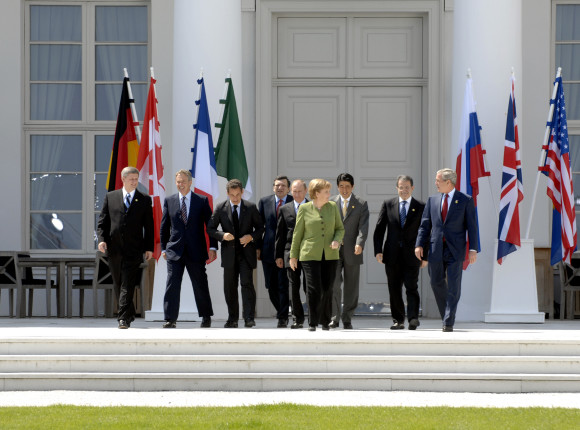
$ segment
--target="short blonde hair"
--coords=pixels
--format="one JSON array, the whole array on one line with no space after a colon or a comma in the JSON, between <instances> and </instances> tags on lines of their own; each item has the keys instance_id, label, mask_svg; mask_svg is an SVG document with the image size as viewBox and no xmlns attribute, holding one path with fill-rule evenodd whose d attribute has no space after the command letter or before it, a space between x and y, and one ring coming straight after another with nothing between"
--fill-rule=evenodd
<instances>
[{"instance_id":1,"label":"short blonde hair","mask_svg":"<svg viewBox=\"0 0 580 430\"><path fill-rule=\"evenodd\" d=\"M331 184L330 182L323 179L317 179L319 178L315 179L312 179L309 183L308 189L309 195L311 200L314 200L316 198L316 194L321 191L325 189L329 189L331 188Z\"/></svg>"}]
</instances>

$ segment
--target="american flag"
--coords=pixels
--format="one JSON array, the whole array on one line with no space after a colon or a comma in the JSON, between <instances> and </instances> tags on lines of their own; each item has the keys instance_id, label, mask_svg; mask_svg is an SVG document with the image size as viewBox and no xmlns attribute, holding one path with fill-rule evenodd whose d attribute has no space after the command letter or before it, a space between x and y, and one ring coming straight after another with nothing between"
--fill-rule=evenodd
<instances>
[{"instance_id":1,"label":"american flag","mask_svg":"<svg viewBox=\"0 0 580 430\"><path fill-rule=\"evenodd\" d=\"M523 200L523 190L520 148L518 134L515 95L515 78L512 74L511 81L511 90L509 98L506 126L504 149L504 158L502 174L502 182L499 219L497 260L499 264L502 264L504 258L509 254L517 250L517 247L521 246L520 237L519 210L519 202Z\"/></svg>"},{"instance_id":2,"label":"american flag","mask_svg":"<svg viewBox=\"0 0 580 430\"><path fill-rule=\"evenodd\" d=\"M550 124L550 137L548 146L543 148L547 151L545 165L538 167L548 178L547 194L553 202L551 261L552 266L562 260L570 265L572 254L576 250L577 236L573 185L571 175L569 148L565 103L561 77L557 77L554 84L558 86L555 100L549 101L555 105L552 120Z\"/></svg>"},{"instance_id":3,"label":"american flag","mask_svg":"<svg viewBox=\"0 0 580 430\"><path fill-rule=\"evenodd\" d=\"M482 147L479 122L475 108L476 104L473 94L471 77L467 77L463 110L460 128L459 144L456 165L457 180L456 185L456 189L473 197L475 207L477 220L477 198L479 191L478 181L480 177L490 176L490 172L487 171L484 158L485 151ZM467 243L466 252L466 258L463 265L464 270L469 264L468 253L469 247L469 243ZM480 246L477 251L481 251Z\"/></svg>"}]
</instances>

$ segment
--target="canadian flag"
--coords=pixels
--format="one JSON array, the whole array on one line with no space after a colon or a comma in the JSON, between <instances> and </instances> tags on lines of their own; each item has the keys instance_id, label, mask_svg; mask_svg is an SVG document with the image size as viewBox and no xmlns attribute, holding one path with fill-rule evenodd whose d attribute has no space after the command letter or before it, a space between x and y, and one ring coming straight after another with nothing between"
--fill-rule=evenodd
<instances>
[{"instance_id":1,"label":"canadian flag","mask_svg":"<svg viewBox=\"0 0 580 430\"><path fill-rule=\"evenodd\" d=\"M152 76L149 89L143 124L143 131L140 144L136 167L140 170L139 181L147 190L152 199L153 205L154 231L154 257L158 260L161 254L160 231L160 227L162 216L162 209L165 197L165 190L159 127L160 124L157 109L157 102L154 84L156 81Z\"/></svg>"}]
</instances>

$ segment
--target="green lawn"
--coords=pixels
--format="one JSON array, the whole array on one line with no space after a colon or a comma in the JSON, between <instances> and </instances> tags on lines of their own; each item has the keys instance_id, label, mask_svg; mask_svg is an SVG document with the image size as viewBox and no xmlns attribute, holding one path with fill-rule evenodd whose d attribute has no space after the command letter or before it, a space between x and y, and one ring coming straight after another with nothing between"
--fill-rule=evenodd
<instances>
[{"instance_id":1,"label":"green lawn","mask_svg":"<svg viewBox=\"0 0 580 430\"><path fill-rule=\"evenodd\" d=\"M47 407L0 407L0 429L43 429L150 429L291 429L299 430L318 429L322 430L353 429L462 429L542 429L577 429L580 425L580 409L546 408L453 408L435 407L431 408L375 407L320 407L289 404L242 407L194 407L190 408L144 407L83 407L62 405Z\"/></svg>"}]
</instances>

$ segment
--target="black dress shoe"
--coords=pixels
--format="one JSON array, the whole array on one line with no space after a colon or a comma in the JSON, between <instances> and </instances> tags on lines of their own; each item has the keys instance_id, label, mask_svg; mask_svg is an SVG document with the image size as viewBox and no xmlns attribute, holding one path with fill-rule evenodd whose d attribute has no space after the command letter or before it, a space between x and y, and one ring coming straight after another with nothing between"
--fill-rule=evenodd
<instances>
[{"instance_id":1,"label":"black dress shoe","mask_svg":"<svg viewBox=\"0 0 580 430\"><path fill-rule=\"evenodd\" d=\"M246 319L245 322L245 327L247 328L251 328L255 326L256 324L254 320L252 319Z\"/></svg>"},{"instance_id":2,"label":"black dress shoe","mask_svg":"<svg viewBox=\"0 0 580 430\"><path fill-rule=\"evenodd\" d=\"M344 322L343 324L343 328L347 330L352 330L353 328L352 323L348 322Z\"/></svg>"},{"instance_id":3,"label":"black dress shoe","mask_svg":"<svg viewBox=\"0 0 580 430\"><path fill-rule=\"evenodd\" d=\"M420 326L420 323L418 319L414 318L409 321L409 330L416 330L417 327Z\"/></svg>"},{"instance_id":4,"label":"black dress shoe","mask_svg":"<svg viewBox=\"0 0 580 430\"><path fill-rule=\"evenodd\" d=\"M130 322L129 324L126 320L122 320L122 319L118 321L118 328L121 329L128 329L130 326Z\"/></svg>"},{"instance_id":5,"label":"black dress shoe","mask_svg":"<svg viewBox=\"0 0 580 430\"><path fill-rule=\"evenodd\" d=\"M303 323L298 323L296 322L291 325L291 329L302 329L303 327Z\"/></svg>"},{"instance_id":6,"label":"black dress shoe","mask_svg":"<svg viewBox=\"0 0 580 430\"><path fill-rule=\"evenodd\" d=\"M202 320L200 327L203 328L210 328L211 326L211 317L203 317Z\"/></svg>"},{"instance_id":7,"label":"black dress shoe","mask_svg":"<svg viewBox=\"0 0 580 430\"><path fill-rule=\"evenodd\" d=\"M310 332L316 331L316 326L309 326L308 331L312 331Z\"/></svg>"},{"instance_id":8,"label":"black dress shoe","mask_svg":"<svg viewBox=\"0 0 580 430\"><path fill-rule=\"evenodd\" d=\"M238 328L238 322L236 321L227 320L224 326L224 328Z\"/></svg>"},{"instance_id":9,"label":"black dress shoe","mask_svg":"<svg viewBox=\"0 0 580 430\"><path fill-rule=\"evenodd\" d=\"M287 328L288 322L287 320L283 319L279 319L278 321L277 328Z\"/></svg>"},{"instance_id":10,"label":"black dress shoe","mask_svg":"<svg viewBox=\"0 0 580 430\"><path fill-rule=\"evenodd\" d=\"M176 322L174 321L167 321L163 324L163 328L176 328Z\"/></svg>"},{"instance_id":11,"label":"black dress shoe","mask_svg":"<svg viewBox=\"0 0 580 430\"><path fill-rule=\"evenodd\" d=\"M339 327L339 323L340 322L332 320L334 321L331 321L329 325L327 326L330 328L334 329Z\"/></svg>"},{"instance_id":12,"label":"black dress shoe","mask_svg":"<svg viewBox=\"0 0 580 430\"><path fill-rule=\"evenodd\" d=\"M330 327L328 326L330 325L323 324L322 326L322 330L328 331Z\"/></svg>"},{"instance_id":13,"label":"black dress shoe","mask_svg":"<svg viewBox=\"0 0 580 430\"><path fill-rule=\"evenodd\" d=\"M397 330L404 329L404 323L400 323L395 321L393 325L389 328L392 330Z\"/></svg>"},{"instance_id":14,"label":"black dress shoe","mask_svg":"<svg viewBox=\"0 0 580 430\"><path fill-rule=\"evenodd\" d=\"M442 331L445 332L453 332L453 326L443 326Z\"/></svg>"}]
</instances>

